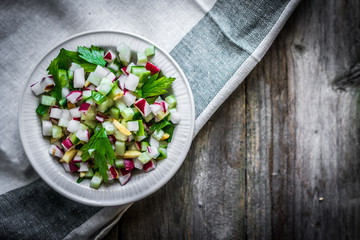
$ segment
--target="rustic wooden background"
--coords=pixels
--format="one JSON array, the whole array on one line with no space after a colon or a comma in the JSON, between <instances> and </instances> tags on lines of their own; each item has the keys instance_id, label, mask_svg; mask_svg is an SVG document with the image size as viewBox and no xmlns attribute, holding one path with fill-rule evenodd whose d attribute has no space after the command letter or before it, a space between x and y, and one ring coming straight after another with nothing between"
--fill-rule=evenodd
<instances>
[{"instance_id":1,"label":"rustic wooden background","mask_svg":"<svg viewBox=\"0 0 360 240\"><path fill-rule=\"evenodd\" d=\"M334 79L360 60L360 1L320 0L304 0L297 8L264 58L204 127L196 137L186 160L174 178L163 188L151 196L134 204L105 238L106 240L121 239L348 239L360 239L360 165L358 92L355 88L340 92L333 83Z\"/></svg>"}]
</instances>

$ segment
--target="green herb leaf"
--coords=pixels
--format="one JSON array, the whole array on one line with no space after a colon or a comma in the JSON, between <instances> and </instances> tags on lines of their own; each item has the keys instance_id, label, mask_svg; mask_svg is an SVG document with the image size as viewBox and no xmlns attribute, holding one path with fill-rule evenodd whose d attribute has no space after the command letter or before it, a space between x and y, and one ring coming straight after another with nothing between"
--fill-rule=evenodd
<instances>
[{"instance_id":1,"label":"green herb leaf","mask_svg":"<svg viewBox=\"0 0 360 240\"><path fill-rule=\"evenodd\" d=\"M156 80L155 81L152 77L148 79L142 87L142 97L145 98L157 96L164 94L168 92L167 90L171 85L175 78L167 77L162 77Z\"/></svg>"},{"instance_id":2,"label":"green herb leaf","mask_svg":"<svg viewBox=\"0 0 360 240\"><path fill-rule=\"evenodd\" d=\"M52 75L55 85L53 89L49 92L50 94L51 95L57 99L57 101L61 100L62 98L62 88L66 86L67 82L67 80L64 75L59 76L59 65L64 66L65 63L63 53L62 55L61 51L57 58L53 59L47 69L50 75Z\"/></svg>"},{"instance_id":3,"label":"green herb leaf","mask_svg":"<svg viewBox=\"0 0 360 240\"><path fill-rule=\"evenodd\" d=\"M92 149L94 152L94 169L98 169L104 180L107 183L108 174L107 176L108 167L107 164L113 165L115 158L115 154L110 142L108 139L105 129L103 127L98 131L91 137L89 142L84 145L81 149L82 153L81 157L83 162L89 160L90 156L89 150Z\"/></svg>"},{"instance_id":4,"label":"green herb leaf","mask_svg":"<svg viewBox=\"0 0 360 240\"><path fill-rule=\"evenodd\" d=\"M86 178L81 178L79 177L76 182L79 183L80 183Z\"/></svg>"},{"instance_id":5,"label":"green herb leaf","mask_svg":"<svg viewBox=\"0 0 360 240\"><path fill-rule=\"evenodd\" d=\"M159 131L165 127L169 125L173 125L172 123L166 120L163 120L157 123L154 123L150 128L151 131Z\"/></svg>"},{"instance_id":6,"label":"green herb leaf","mask_svg":"<svg viewBox=\"0 0 360 240\"><path fill-rule=\"evenodd\" d=\"M79 46L77 50L79 54L79 57L85 60L90 63L91 63L105 67L106 63L106 62L103 58L103 50L100 50L100 48L93 46L90 49L86 47L81 47Z\"/></svg>"}]
</instances>

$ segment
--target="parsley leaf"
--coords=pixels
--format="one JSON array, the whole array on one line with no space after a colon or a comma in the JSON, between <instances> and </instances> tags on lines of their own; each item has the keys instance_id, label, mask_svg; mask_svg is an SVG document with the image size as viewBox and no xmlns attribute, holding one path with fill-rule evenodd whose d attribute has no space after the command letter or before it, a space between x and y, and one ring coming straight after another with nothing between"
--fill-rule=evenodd
<instances>
[{"instance_id":1,"label":"parsley leaf","mask_svg":"<svg viewBox=\"0 0 360 240\"><path fill-rule=\"evenodd\" d=\"M80 47L80 45L77 49L78 53L79 53L79 57L87 61L87 62L102 66L104 68L107 62L103 59L103 55L102 55L104 51L97 47L93 46L92 45L90 49L86 47Z\"/></svg>"},{"instance_id":2,"label":"parsley leaf","mask_svg":"<svg viewBox=\"0 0 360 240\"><path fill-rule=\"evenodd\" d=\"M143 98L147 98L161 95L167 93L167 90L175 79L176 78L166 77L165 76L158 79L157 80L158 74L155 74L148 79L142 87L142 96Z\"/></svg>"},{"instance_id":3,"label":"parsley leaf","mask_svg":"<svg viewBox=\"0 0 360 240\"><path fill-rule=\"evenodd\" d=\"M57 99L57 101L61 100L62 98L62 88L66 86L67 82L66 76L62 75L60 77L58 72L59 70L59 62L62 67L64 63L62 57L58 58L58 57L54 59L53 59L47 69L50 75L52 75L55 85L53 89L50 92L51 95ZM59 56L61 54L60 52Z\"/></svg>"},{"instance_id":4,"label":"parsley leaf","mask_svg":"<svg viewBox=\"0 0 360 240\"><path fill-rule=\"evenodd\" d=\"M94 169L98 169L103 178L106 183L108 182L107 178L108 178L107 172L108 168L107 164L113 165L115 158L115 154L104 128L102 128L98 131L91 137L89 142L84 145L81 149L82 153L81 157L83 162L87 161L90 157L89 149L94 151Z\"/></svg>"}]
</instances>

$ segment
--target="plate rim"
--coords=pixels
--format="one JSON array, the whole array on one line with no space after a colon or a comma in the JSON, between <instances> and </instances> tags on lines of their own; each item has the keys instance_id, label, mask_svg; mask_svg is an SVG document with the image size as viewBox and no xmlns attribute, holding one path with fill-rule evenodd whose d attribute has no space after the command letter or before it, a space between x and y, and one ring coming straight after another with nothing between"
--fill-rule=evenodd
<instances>
[{"instance_id":1,"label":"plate rim","mask_svg":"<svg viewBox=\"0 0 360 240\"><path fill-rule=\"evenodd\" d=\"M194 133L195 123L195 106L192 91L188 79L174 58L166 51L157 44L146 38L137 34L126 31L108 30L92 30L79 33L71 36L61 41L53 47L50 48L40 59L31 70L22 88L18 104L18 123L21 142L26 155L31 165L42 180L43 180L54 190L58 193L70 199L87 205L99 207L112 206L118 206L131 203L145 198L154 193L163 187L171 180L181 167L190 149ZM186 142L186 154L179 164L175 166L171 170L171 174L161 180L159 186L142 194L135 195L135 197L129 198L128 201L108 201L104 202L103 200L99 201L93 200L78 196L57 185L49 178L41 175L40 167L34 163L29 156L31 152L25 144L25 139L23 125L21 124L22 114L22 109L26 88L28 87L30 79L42 61L55 50L59 49L62 45L79 37L94 34L103 34L108 33L126 35L139 39L153 45L165 55L174 65L176 69L184 80L185 85L190 98L191 111L190 128L190 134L191 138Z\"/></svg>"}]
</instances>

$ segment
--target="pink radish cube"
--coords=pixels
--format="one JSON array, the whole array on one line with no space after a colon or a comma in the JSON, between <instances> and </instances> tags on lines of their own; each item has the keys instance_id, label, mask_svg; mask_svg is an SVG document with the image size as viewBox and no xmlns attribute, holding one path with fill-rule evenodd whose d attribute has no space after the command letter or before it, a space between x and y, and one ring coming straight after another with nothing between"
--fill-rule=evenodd
<instances>
[{"instance_id":1,"label":"pink radish cube","mask_svg":"<svg viewBox=\"0 0 360 240\"><path fill-rule=\"evenodd\" d=\"M62 146L63 146L65 150L69 150L73 145L73 144L69 138L67 138L62 142Z\"/></svg>"},{"instance_id":2,"label":"pink radish cube","mask_svg":"<svg viewBox=\"0 0 360 240\"><path fill-rule=\"evenodd\" d=\"M120 183L122 186L124 185L130 180L131 176L131 172L124 169L120 169L119 175L119 179Z\"/></svg>"},{"instance_id":3,"label":"pink radish cube","mask_svg":"<svg viewBox=\"0 0 360 240\"><path fill-rule=\"evenodd\" d=\"M82 103L80 106L78 111L84 113L85 116L86 114L90 108L91 105L88 103Z\"/></svg>"},{"instance_id":4,"label":"pink radish cube","mask_svg":"<svg viewBox=\"0 0 360 240\"><path fill-rule=\"evenodd\" d=\"M143 164L138 158L134 158L133 160L134 164L134 167L137 169L142 170L143 168Z\"/></svg>"},{"instance_id":5,"label":"pink radish cube","mask_svg":"<svg viewBox=\"0 0 360 240\"><path fill-rule=\"evenodd\" d=\"M160 154L158 150L158 148L152 146L148 146L147 149L149 154L151 158L156 159Z\"/></svg>"},{"instance_id":6,"label":"pink radish cube","mask_svg":"<svg viewBox=\"0 0 360 240\"><path fill-rule=\"evenodd\" d=\"M81 168L78 167L74 161L71 161L69 164L70 172L76 172Z\"/></svg>"},{"instance_id":7,"label":"pink radish cube","mask_svg":"<svg viewBox=\"0 0 360 240\"><path fill-rule=\"evenodd\" d=\"M124 159L125 170L129 171L133 169L134 168L134 164L132 160L130 159Z\"/></svg>"},{"instance_id":8,"label":"pink radish cube","mask_svg":"<svg viewBox=\"0 0 360 240\"><path fill-rule=\"evenodd\" d=\"M79 101L80 99L81 101L82 96L82 92L80 91L75 90L73 91L72 91L66 96L67 100L74 104L75 103Z\"/></svg>"},{"instance_id":9,"label":"pink radish cube","mask_svg":"<svg viewBox=\"0 0 360 240\"><path fill-rule=\"evenodd\" d=\"M149 105L145 99L141 98L139 100L135 102L135 106L140 112L144 117L147 117L151 112L150 106Z\"/></svg>"},{"instance_id":10,"label":"pink radish cube","mask_svg":"<svg viewBox=\"0 0 360 240\"><path fill-rule=\"evenodd\" d=\"M128 107L132 105L132 103L133 105L136 99L136 95L135 97L130 91L125 90L124 93L123 97L122 98L123 101Z\"/></svg>"},{"instance_id":11,"label":"pink radish cube","mask_svg":"<svg viewBox=\"0 0 360 240\"><path fill-rule=\"evenodd\" d=\"M122 74L124 75L120 75L118 79L119 86L121 90L125 90L125 82L126 82L128 77L126 76L128 75Z\"/></svg>"},{"instance_id":12,"label":"pink radish cube","mask_svg":"<svg viewBox=\"0 0 360 240\"><path fill-rule=\"evenodd\" d=\"M70 120L68 124L67 131L68 129L68 131L73 133L78 131L80 127L80 121L74 120Z\"/></svg>"},{"instance_id":13,"label":"pink radish cube","mask_svg":"<svg viewBox=\"0 0 360 240\"><path fill-rule=\"evenodd\" d=\"M76 137L80 140L86 142L88 142L90 137L89 136L89 132L86 128L86 130L81 130L81 129L76 132Z\"/></svg>"},{"instance_id":14,"label":"pink radish cube","mask_svg":"<svg viewBox=\"0 0 360 240\"><path fill-rule=\"evenodd\" d=\"M78 68L74 70L74 78L73 82L74 88L82 88L84 86L85 82L85 75L84 68Z\"/></svg>"},{"instance_id":15,"label":"pink radish cube","mask_svg":"<svg viewBox=\"0 0 360 240\"><path fill-rule=\"evenodd\" d=\"M131 73L130 73L125 83L125 88L132 91L135 91L137 86L139 82L139 77Z\"/></svg>"},{"instance_id":16,"label":"pink radish cube","mask_svg":"<svg viewBox=\"0 0 360 240\"><path fill-rule=\"evenodd\" d=\"M156 167L156 161L154 160L150 160L150 161L143 165L143 168L145 172L148 172L154 170Z\"/></svg>"},{"instance_id":17,"label":"pink radish cube","mask_svg":"<svg viewBox=\"0 0 360 240\"><path fill-rule=\"evenodd\" d=\"M109 50L105 55L103 59L109 63L113 62L116 58L116 53L115 53L111 50Z\"/></svg>"},{"instance_id":18,"label":"pink radish cube","mask_svg":"<svg viewBox=\"0 0 360 240\"><path fill-rule=\"evenodd\" d=\"M162 108L160 104L158 103L153 103L155 104L151 104L150 107L151 110L154 115L156 115Z\"/></svg>"},{"instance_id":19,"label":"pink radish cube","mask_svg":"<svg viewBox=\"0 0 360 240\"><path fill-rule=\"evenodd\" d=\"M127 70L127 67L123 67L122 69L121 67L121 71L126 75L130 75L129 74L126 70Z\"/></svg>"},{"instance_id":20,"label":"pink radish cube","mask_svg":"<svg viewBox=\"0 0 360 240\"><path fill-rule=\"evenodd\" d=\"M112 82L116 80L116 76L113 72L109 72L107 76L105 77L108 79L112 81Z\"/></svg>"},{"instance_id":21,"label":"pink radish cube","mask_svg":"<svg viewBox=\"0 0 360 240\"><path fill-rule=\"evenodd\" d=\"M49 152L50 155L55 156L59 158L62 158L64 154L63 150L61 150L58 146L54 145L51 145L48 152Z\"/></svg>"},{"instance_id":22,"label":"pink radish cube","mask_svg":"<svg viewBox=\"0 0 360 240\"><path fill-rule=\"evenodd\" d=\"M43 136L51 136L52 134L52 123L51 121L43 120L42 123L42 130Z\"/></svg>"},{"instance_id":23,"label":"pink radish cube","mask_svg":"<svg viewBox=\"0 0 360 240\"><path fill-rule=\"evenodd\" d=\"M56 107L52 107L50 111L50 118L57 119L59 119L61 117L62 111L60 108Z\"/></svg>"},{"instance_id":24,"label":"pink radish cube","mask_svg":"<svg viewBox=\"0 0 360 240\"><path fill-rule=\"evenodd\" d=\"M79 111L79 107L75 107L77 108L70 109L69 111L72 118L80 118L81 116L81 112Z\"/></svg>"},{"instance_id":25,"label":"pink radish cube","mask_svg":"<svg viewBox=\"0 0 360 240\"><path fill-rule=\"evenodd\" d=\"M35 83L30 86L31 90L33 91L35 95L39 95L45 92L41 84L41 81L39 81Z\"/></svg>"},{"instance_id":26,"label":"pink radish cube","mask_svg":"<svg viewBox=\"0 0 360 240\"><path fill-rule=\"evenodd\" d=\"M146 69L150 71L152 75L153 75L159 72L160 70L160 68L159 68L153 64L149 62L147 62L145 66Z\"/></svg>"},{"instance_id":27,"label":"pink radish cube","mask_svg":"<svg viewBox=\"0 0 360 240\"><path fill-rule=\"evenodd\" d=\"M105 77L106 77L106 76L109 72L109 70L99 65L98 65L95 70L94 72L96 76L97 76L101 79Z\"/></svg>"}]
</instances>

